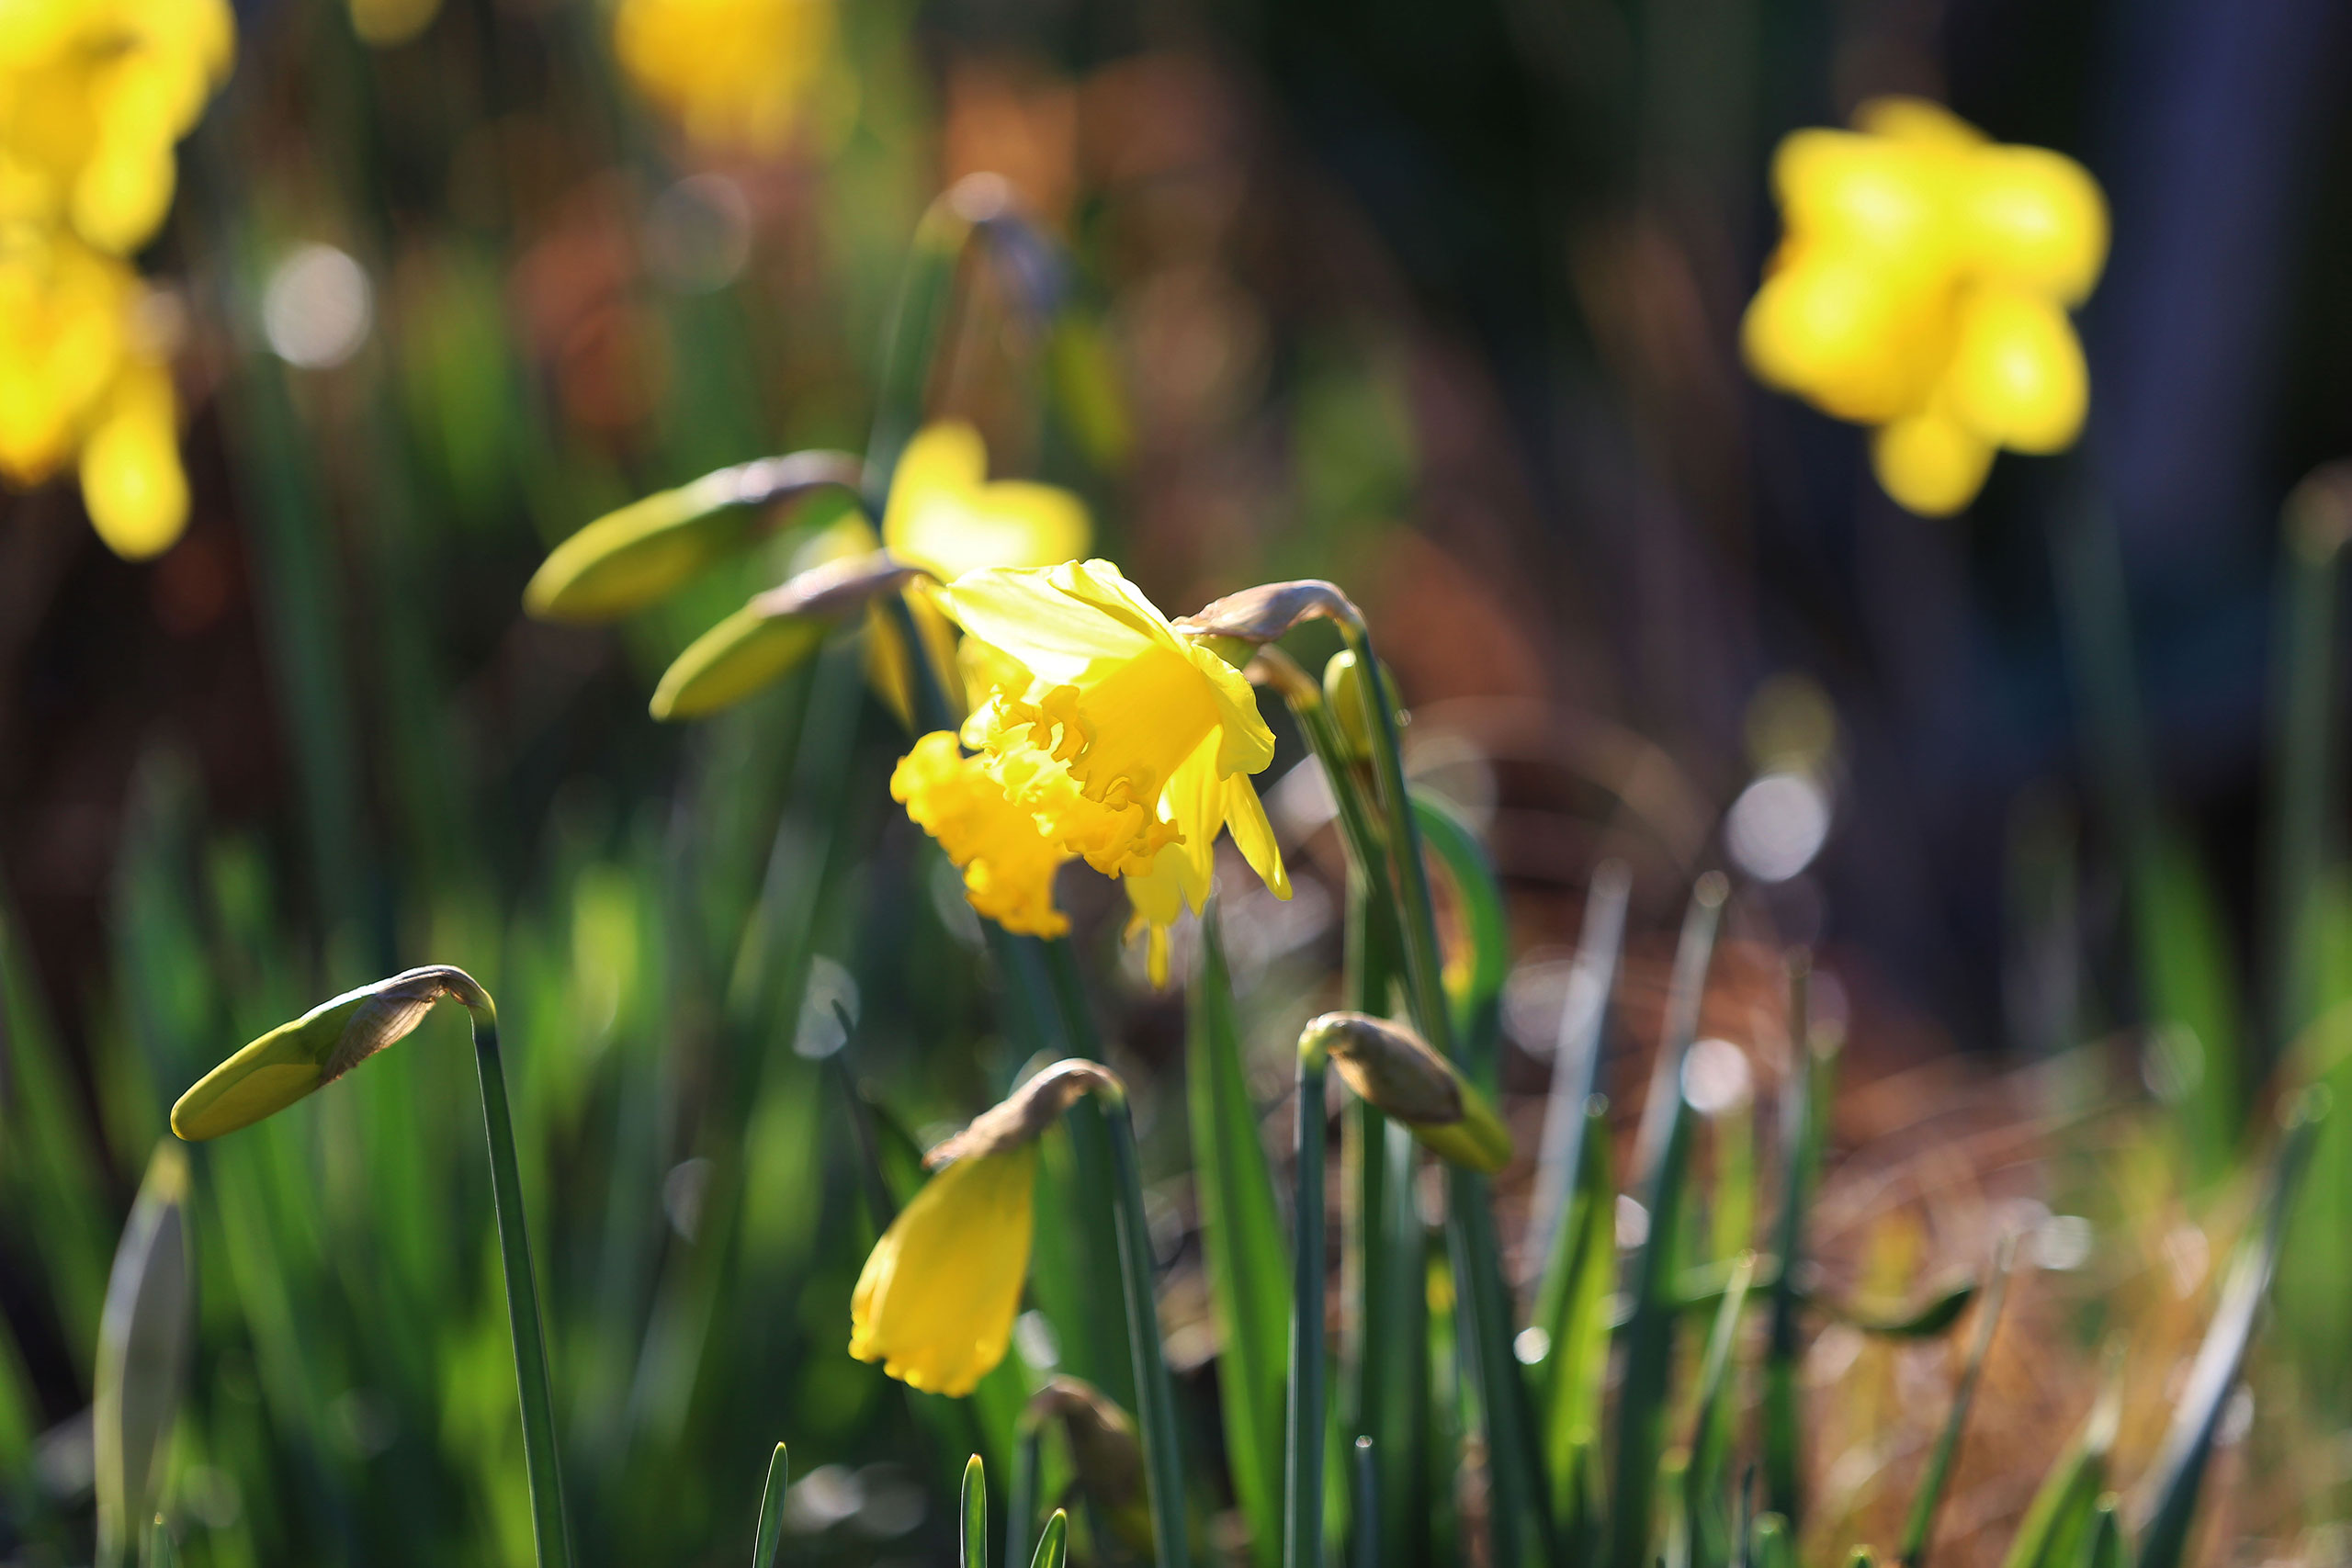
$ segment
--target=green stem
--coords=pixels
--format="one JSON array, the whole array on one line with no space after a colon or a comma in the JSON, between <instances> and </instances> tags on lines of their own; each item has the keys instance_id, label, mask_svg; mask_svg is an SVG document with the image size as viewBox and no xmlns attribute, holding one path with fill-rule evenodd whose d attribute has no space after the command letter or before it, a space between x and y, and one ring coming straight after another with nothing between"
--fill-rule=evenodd
<instances>
[{"instance_id":1,"label":"green stem","mask_svg":"<svg viewBox=\"0 0 2352 1568\"><path fill-rule=\"evenodd\" d=\"M485 1115L493 1198L514 1345L537 1557L541 1568L569 1568L571 1559L557 1449L547 1348L526 1229L518 1158L493 1010L486 1005L470 1012Z\"/></svg>"},{"instance_id":2,"label":"green stem","mask_svg":"<svg viewBox=\"0 0 2352 1568\"><path fill-rule=\"evenodd\" d=\"M1150 1485L1150 1504L1158 1568L1188 1568L1188 1544L1184 1524L1185 1495L1174 1420L1172 1386L1162 1351L1153 1286L1153 1268L1132 1118L1124 1096L1102 1097L1115 1177L1117 1247L1124 1280L1125 1313L1136 1390L1138 1420Z\"/></svg>"},{"instance_id":3,"label":"green stem","mask_svg":"<svg viewBox=\"0 0 2352 1568\"><path fill-rule=\"evenodd\" d=\"M1284 1568L1321 1568L1323 1538L1325 1325L1325 1056L1317 1047L1300 1052L1296 1077L1294 1289L1291 1333L1285 1479Z\"/></svg>"},{"instance_id":4,"label":"green stem","mask_svg":"<svg viewBox=\"0 0 2352 1568\"><path fill-rule=\"evenodd\" d=\"M1366 628L1343 622L1343 633L1361 664L1364 699L1370 709L1365 732L1373 738L1373 766L1387 829L1390 869L1397 894L1408 979L1415 1022L1429 1043L1443 1056L1453 1056L1451 1021L1442 987L1442 959L1436 936L1434 907L1405 773L1394 698Z\"/></svg>"},{"instance_id":5,"label":"green stem","mask_svg":"<svg viewBox=\"0 0 2352 1568\"><path fill-rule=\"evenodd\" d=\"M1807 1213L1820 1162L1826 1106L1822 1087L1827 1079L1811 1043L1809 959L1801 952L1791 960L1789 1021L1793 1071L1786 1087L1782 1127L1783 1190L1776 1248L1780 1265L1770 1285L1770 1315L1764 1371L1761 1422L1764 1476L1768 1507L1792 1525L1802 1519L1803 1446L1798 1391L1800 1277Z\"/></svg>"}]
</instances>

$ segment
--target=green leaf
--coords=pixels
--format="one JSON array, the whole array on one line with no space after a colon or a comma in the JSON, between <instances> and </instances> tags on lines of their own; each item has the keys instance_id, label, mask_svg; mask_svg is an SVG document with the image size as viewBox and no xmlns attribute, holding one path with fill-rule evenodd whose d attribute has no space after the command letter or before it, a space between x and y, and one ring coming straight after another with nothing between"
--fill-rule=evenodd
<instances>
[{"instance_id":1,"label":"green leaf","mask_svg":"<svg viewBox=\"0 0 2352 1568\"><path fill-rule=\"evenodd\" d=\"M970 1456L964 1472L961 1487L959 1560L962 1568L988 1568L987 1534L987 1492L982 1460L977 1453Z\"/></svg>"},{"instance_id":2,"label":"green leaf","mask_svg":"<svg viewBox=\"0 0 2352 1568\"><path fill-rule=\"evenodd\" d=\"M1288 1280L1289 1258L1271 1172L1244 1075L1238 1018L1216 907L1212 904L1201 919L1202 953L1193 979L1186 1046L1189 1118L1207 1277L1221 1346L1217 1365L1223 1422L1236 1496L1250 1529L1254 1560L1269 1568L1281 1558L1286 1346L1292 1295Z\"/></svg>"},{"instance_id":3,"label":"green leaf","mask_svg":"<svg viewBox=\"0 0 2352 1568\"><path fill-rule=\"evenodd\" d=\"M775 1446L768 1467L755 1533L753 1568L775 1568L779 1559L783 1529L783 1517L789 1473L787 1446L780 1442Z\"/></svg>"},{"instance_id":4,"label":"green leaf","mask_svg":"<svg viewBox=\"0 0 2352 1568\"><path fill-rule=\"evenodd\" d=\"M1749 1533L1748 1551L1752 1568L1797 1568L1790 1521L1776 1512L1766 1512L1754 1521Z\"/></svg>"},{"instance_id":5,"label":"green leaf","mask_svg":"<svg viewBox=\"0 0 2352 1568\"><path fill-rule=\"evenodd\" d=\"M2121 1403L2120 1358L2110 1353L2109 1380L2083 1428L2053 1465L2021 1521L2002 1568L2065 1568L2083 1557L2098 1505L2105 1489L2107 1464L2118 1427Z\"/></svg>"},{"instance_id":6,"label":"green leaf","mask_svg":"<svg viewBox=\"0 0 2352 1568\"><path fill-rule=\"evenodd\" d=\"M1448 1000L1453 1010L1457 1061L1471 1080L1490 1094L1494 1092L1502 991L1510 971L1510 953L1507 912L1489 858L1473 832L1451 809L1430 795L1417 793L1413 798L1414 813L1425 849L1437 860L1456 899L1470 961L1466 966L1449 965Z\"/></svg>"},{"instance_id":7,"label":"green leaf","mask_svg":"<svg viewBox=\"0 0 2352 1568\"><path fill-rule=\"evenodd\" d=\"M1692 1561L1702 1565L1728 1562L1735 1540L1724 1514L1726 1462L1731 1444L1734 1411L1724 1395L1731 1380L1734 1343L1755 1270L1755 1257L1748 1253L1738 1259L1708 1339L1702 1364L1697 1404L1692 1424L1686 1488L1686 1510Z\"/></svg>"},{"instance_id":8,"label":"green leaf","mask_svg":"<svg viewBox=\"0 0 2352 1568\"><path fill-rule=\"evenodd\" d=\"M2127 1568L2131 1562L2131 1552L2122 1532L2118 1501L2111 1495L2098 1501L2081 1561L2085 1568Z\"/></svg>"},{"instance_id":9,"label":"green leaf","mask_svg":"<svg viewBox=\"0 0 2352 1568\"><path fill-rule=\"evenodd\" d=\"M1066 1511L1057 1508L1050 1517L1041 1536L1033 1559L1031 1568L1066 1568L1068 1524Z\"/></svg>"},{"instance_id":10,"label":"green leaf","mask_svg":"<svg viewBox=\"0 0 2352 1568\"><path fill-rule=\"evenodd\" d=\"M2325 1090L2313 1089L2302 1093L2287 1111L2287 1129L2250 1233L2241 1244L2168 1431L2143 1484L2144 1512L2139 1544L2140 1568L2177 1568L2184 1555L2204 1470L2254 1333L2259 1311L2278 1262L2286 1219L2327 1106Z\"/></svg>"},{"instance_id":11,"label":"green leaf","mask_svg":"<svg viewBox=\"0 0 2352 1568\"><path fill-rule=\"evenodd\" d=\"M1578 1183L1563 1214L1563 1224L1539 1297L1535 1325L1546 1336L1547 1352L1540 1366L1548 1483L1560 1548L1580 1561L1591 1557L1600 1523L1601 1471L1598 1446L1611 1330L1610 1295L1614 1281L1616 1196L1611 1172L1606 1100L1594 1095L1585 1109Z\"/></svg>"},{"instance_id":12,"label":"green leaf","mask_svg":"<svg viewBox=\"0 0 2352 1568\"><path fill-rule=\"evenodd\" d=\"M1919 1568L1926 1561L1937 1512L1949 1482L1983 1366L1996 1329L2015 1250L2015 1236L2004 1235L1996 1249L1991 1277L1981 1303L1975 1332L1951 1408L1931 1454L1907 1521L1898 1559L1905 1568Z\"/></svg>"},{"instance_id":13,"label":"green leaf","mask_svg":"<svg viewBox=\"0 0 2352 1568\"><path fill-rule=\"evenodd\" d=\"M1675 1293L1689 1162L1690 1111L1681 1090L1682 1066L1694 1038L1727 883L1720 874L1709 873L1696 886L1682 931L1669 991L1666 1021L1634 1155L1642 1201L1648 1215L1648 1235L1629 1263L1630 1314L1623 1332L1625 1352L1617 1415L1613 1480L1605 1560L1610 1568L1648 1568L1657 1517L1657 1484L1664 1445L1678 1311Z\"/></svg>"},{"instance_id":14,"label":"green leaf","mask_svg":"<svg viewBox=\"0 0 2352 1568\"><path fill-rule=\"evenodd\" d=\"M1815 1051L1811 1039L1809 960L1800 956L1790 964L1790 1039L1797 1071L1782 1091L1782 1188L1775 1246L1781 1263L1771 1281L1759 1422L1767 1502L1786 1526L1802 1518L1803 1442L1797 1374L1802 1354L1797 1320L1800 1300L1796 1283L1804 1258L1806 1222L1819 1174L1834 1083L1835 1055Z\"/></svg>"},{"instance_id":15,"label":"green leaf","mask_svg":"<svg viewBox=\"0 0 2352 1568\"><path fill-rule=\"evenodd\" d=\"M98 1562L105 1568L130 1560L154 1511L156 1461L168 1443L183 1393L192 1325L193 1289L187 1235L187 1164L185 1151L168 1142L157 1147L122 1235L101 1316L93 1409Z\"/></svg>"},{"instance_id":16,"label":"green leaf","mask_svg":"<svg viewBox=\"0 0 2352 1568\"><path fill-rule=\"evenodd\" d=\"M1588 1124L1587 1109L1594 1094L1609 1012L1621 957L1632 875L1623 862L1609 861L1597 867L1592 876L1577 953L1554 1047L1551 1083L1524 1246L1532 1259L1531 1272L1545 1281L1546 1300L1560 1249L1573 1231L1562 1224L1584 1164L1581 1153Z\"/></svg>"}]
</instances>

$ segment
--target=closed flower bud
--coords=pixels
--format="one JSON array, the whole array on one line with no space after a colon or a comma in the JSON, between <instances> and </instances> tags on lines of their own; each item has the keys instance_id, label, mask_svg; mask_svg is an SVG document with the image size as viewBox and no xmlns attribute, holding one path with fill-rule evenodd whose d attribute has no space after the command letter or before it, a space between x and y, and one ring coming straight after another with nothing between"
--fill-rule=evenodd
<instances>
[{"instance_id":1,"label":"closed flower bud","mask_svg":"<svg viewBox=\"0 0 2352 1568\"><path fill-rule=\"evenodd\" d=\"M738 703L797 668L814 655L835 626L881 595L897 591L919 572L881 550L820 565L756 597L693 642L666 671L649 705L653 717L666 721L699 718Z\"/></svg>"},{"instance_id":2,"label":"closed flower bud","mask_svg":"<svg viewBox=\"0 0 2352 1568\"><path fill-rule=\"evenodd\" d=\"M1371 699L1359 656L1350 649L1335 653L1326 667L1323 682L1324 698L1352 761L1373 756L1376 738L1371 731ZM1385 686L1393 702L1397 689L1394 676L1384 662L1382 668ZM1400 713L1396 719L1401 727L1405 716Z\"/></svg>"},{"instance_id":3,"label":"closed flower bud","mask_svg":"<svg viewBox=\"0 0 2352 1568\"><path fill-rule=\"evenodd\" d=\"M1356 1012L1332 1012L1313 1019L1301 1033L1301 1053L1326 1055L1351 1089L1369 1104L1408 1127L1414 1136L1443 1158L1466 1168L1492 1174L1508 1163L1513 1151L1510 1134L1485 1097L1414 1032L1397 1023Z\"/></svg>"},{"instance_id":4,"label":"closed flower bud","mask_svg":"<svg viewBox=\"0 0 2352 1568\"><path fill-rule=\"evenodd\" d=\"M413 1032L437 1000L449 996L477 1013L495 1014L490 996L465 972L447 965L414 969L340 995L254 1040L186 1091L171 1111L171 1129L185 1141L202 1141L241 1129L291 1105Z\"/></svg>"},{"instance_id":5,"label":"closed flower bud","mask_svg":"<svg viewBox=\"0 0 2352 1568\"><path fill-rule=\"evenodd\" d=\"M534 617L582 625L615 619L653 604L708 567L741 550L760 529L761 520L752 508L783 506L822 489L855 491L863 476L862 463L849 454L814 450L723 468L683 487L653 494L589 524L552 551L525 590L525 606Z\"/></svg>"}]
</instances>

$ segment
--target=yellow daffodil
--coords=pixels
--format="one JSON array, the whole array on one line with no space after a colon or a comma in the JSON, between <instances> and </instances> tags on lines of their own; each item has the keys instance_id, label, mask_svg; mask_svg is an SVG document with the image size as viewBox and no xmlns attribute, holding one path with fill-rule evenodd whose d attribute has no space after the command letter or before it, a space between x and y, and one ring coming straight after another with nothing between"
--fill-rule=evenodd
<instances>
[{"instance_id":1,"label":"yellow daffodil","mask_svg":"<svg viewBox=\"0 0 2352 1568\"><path fill-rule=\"evenodd\" d=\"M1775 154L1772 175L1787 233L1741 326L1744 353L1756 375L1838 417L1880 427L1871 445L1873 467L1887 493L1913 512L1937 516L1961 511L1980 489L1996 448L2044 454L2064 449L2078 436L2087 406L2087 370L2066 311L2086 298L2103 266L2109 235L2104 200L2095 180L2073 160L2042 149L1996 144L1937 105L1895 97L1864 105L1852 132L1810 129L1788 136Z\"/></svg>"},{"instance_id":2,"label":"yellow daffodil","mask_svg":"<svg viewBox=\"0 0 2352 1568\"><path fill-rule=\"evenodd\" d=\"M160 228L175 187L175 149L226 75L234 51L234 22L225 0L20 0L0 7L0 479L28 487L75 464L92 522L107 546L128 559L150 558L174 543L185 525L188 494L177 451L177 406L156 333L142 329L146 295L126 257Z\"/></svg>"},{"instance_id":3,"label":"yellow daffodil","mask_svg":"<svg viewBox=\"0 0 2352 1568\"><path fill-rule=\"evenodd\" d=\"M1084 502L1067 490L1030 481L986 479L988 456L979 433L961 421L944 421L923 428L907 446L895 470L882 529L883 543L899 558L925 568L945 581L979 568L1039 568L1084 555L1092 531Z\"/></svg>"},{"instance_id":4,"label":"yellow daffodil","mask_svg":"<svg viewBox=\"0 0 2352 1568\"><path fill-rule=\"evenodd\" d=\"M967 1394L1006 1353L1025 1276L1034 1227L1035 1144L1026 1144L1001 1152L957 1160L933 1177L897 1217L869 1256L853 1292L850 1353L858 1359L881 1362L887 1373L919 1390L958 1397Z\"/></svg>"},{"instance_id":5,"label":"yellow daffodil","mask_svg":"<svg viewBox=\"0 0 2352 1568\"><path fill-rule=\"evenodd\" d=\"M1181 632L1107 561L1093 560L1035 570L989 569L963 575L936 595L944 610L986 647L997 686L965 726L964 736L1012 801L1029 813L1042 837L1103 873L1127 879L1137 927L1149 929L1155 978L1165 978L1167 931L1187 905L1196 910L1209 892L1216 836L1228 828L1247 861L1280 897L1290 888L1272 829L1250 777L1270 762L1274 746L1248 681L1217 652Z\"/></svg>"},{"instance_id":6,"label":"yellow daffodil","mask_svg":"<svg viewBox=\"0 0 2352 1568\"><path fill-rule=\"evenodd\" d=\"M640 92L676 119L690 140L711 148L770 154L782 150L801 126L809 99L831 60L835 19L832 0L621 0L614 19L615 49L621 65Z\"/></svg>"},{"instance_id":7,"label":"yellow daffodil","mask_svg":"<svg viewBox=\"0 0 2352 1568\"><path fill-rule=\"evenodd\" d=\"M959 1397L968 1393L1006 1353L1024 1280L1033 1235L1035 1141L1081 1095L1117 1089L1117 1078L1094 1063L1072 1060L1047 1067L925 1158L937 1171L892 1222L869 1256L853 1292L850 1353L919 1390Z\"/></svg>"},{"instance_id":8,"label":"yellow daffodil","mask_svg":"<svg viewBox=\"0 0 2352 1568\"><path fill-rule=\"evenodd\" d=\"M897 765L890 779L891 796L906 806L910 818L937 840L953 863L962 870L968 900L977 910L1012 931L1046 937L1061 936L1068 929L1068 919L1054 904L1054 876L1071 853L1040 832L1030 811L1014 803L981 758L965 754L955 733L942 730L924 735Z\"/></svg>"},{"instance_id":9,"label":"yellow daffodil","mask_svg":"<svg viewBox=\"0 0 2352 1568\"><path fill-rule=\"evenodd\" d=\"M226 75L234 51L234 23L225 0L19 0L0 10L0 220L68 229L89 244L113 254L129 254L153 235L168 209L175 180L173 151Z\"/></svg>"},{"instance_id":10,"label":"yellow daffodil","mask_svg":"<svg viewBox=\"0 0 2352 1568\"><path fill-rule=\"evenodd\" d=\"M62 231L41 237L20 235L0 250L0 477L19 487L41 483L71 462L76 464L90 520L109 548L129 560L150 558L174 543L185 525L189 498L177 450L177 404L170 376L141 328L141 285L128 265Z\"/></svg>"}]
</instances>

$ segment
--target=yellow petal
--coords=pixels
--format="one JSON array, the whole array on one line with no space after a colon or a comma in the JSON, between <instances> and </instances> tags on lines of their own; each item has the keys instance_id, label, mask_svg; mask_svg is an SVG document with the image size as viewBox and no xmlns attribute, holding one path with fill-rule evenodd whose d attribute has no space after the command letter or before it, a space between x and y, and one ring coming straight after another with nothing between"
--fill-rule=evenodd
<instances>
[{"instance_id":1,"label":"yellow petal","mask_svg":"<svg viewBox=\"0 0 2352 1568\"><path fill-rule=\"evenodd\" d=\"M2102 270L2109 242L2109 217L2100 186L2078 163L2057 152L2024 145L1988 148L1969 159L1960 208L1962 241L1972 265L1984 276L2050 296L2061 303L2074 305L2086 297Z\"/></svg>"},{"instance_id":2,"label":"yellow petal","mask_svg":"<svg viewBox=\"0 0 2352 1568\"><path fill-rule=\"evenodd\" d=\"M1175 642L1165 620L1136 596L1146 615L1125 604L1125 615L1111 608L1122 596L1098 580L1104 572L1122 588L1125 581L1108 562L1090 561L1045 570L986 569L964 574L940 592L941 605L966 630L1000 648L1031 670L1040 680L1057 684L1080 680L1097 660L1132 659L1158 641Z\"/></svg>"},{"instance_id":3,"label":"yellow petal","mask_svg":"<svg viewBox=\"0 0 2352 1568\"><path fill-rule=\"evenodd\" d=\"M2087 370L2080 345L2063 310L2046 298L2018 291L1985 289L1973 293L1962 310L1960 333L1945 386L1953 413L1990 442L2029 453L2052 454L2072 445L2081 428L2087 406Z\"/></svg>"},{"instance_id":4,"label":"yellow petal","mask_svg":"<svg viewBox=\"0 0 2352 1568\"><path fill-rule=\"evenodd\" d=\"M1273 830L1250 779L1238 774L1226 781L1225 821L1244 858L1276 897L1288 900L1293 891Z\"/></svg>"},{"instance_id":5,"label":"yellow petal","mask_svg":"<svg viewBox=\"0 0 2352 1568\"><path fill-rule=\"evenodd\" d=\"M850 1353L859 1359L881 1362L887 1373L922 1391L962 1397L1001 1360L1010 1341L1031 1248L1035 1146L1033 1142L992 1154L958 1160L933 1177L889 1226L869 1257L853 1292Z\"/></svg>"},{"instance_id":6,"label":"yellow petal","mask_svg":"<svg viewBox=\"0 0 2352 1568\"><path fill-rule=\"evenodd\" d=\"M1961 511L1976 496L1989 469L1995 449L1984 438L1947 414L1931 411L1895 422L1874 433L1871 450L1874 471L1885 491L1905 509L1923 516L1949 516Z\"/></svg>"},{"instance_id":7,"label":"yellow petal","mask_svg":"<svg viewBox=\"0 0 2352 1568\"><path fill-rule=\"evenodd\" d=\"M140 367L127 373L100 424L86 438L78 465L84 499L94 528L115 554L130 560L147 559L169 547L184 532L190 499L178 449L175 400L169 378L159 367Z\"/></svg>"},{"instance_id":8,"label":"yellow petal","mask_svg":"<svg viewBox=\"0 0 2352 1568\"><path fill-rule=\"evenodd\" d=\"M910 818L933 836L964 874L967 898L975 909L1012 931L1046 937L1065 934L1069 919L1054 904L1054 878L1070 853L1043 833L1030 812L1013 802L983 759L965 756L954 732L943 730L922 736L897 765L889 781L892 797L906 806Z\"/></svg>"}]
</instances>

